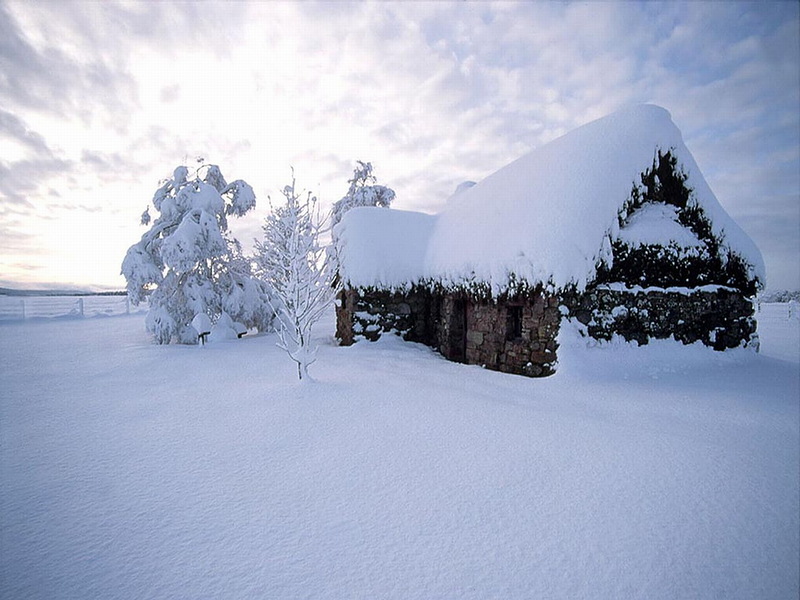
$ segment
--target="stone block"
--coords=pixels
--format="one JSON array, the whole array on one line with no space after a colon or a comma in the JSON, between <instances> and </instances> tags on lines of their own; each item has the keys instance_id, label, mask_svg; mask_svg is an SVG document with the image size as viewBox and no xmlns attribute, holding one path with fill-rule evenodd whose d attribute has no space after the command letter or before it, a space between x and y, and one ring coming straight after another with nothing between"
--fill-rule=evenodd
<instances>
[{"instance_id":1,"label":"stone block","mask_svg":"<svg viewBox=\"0 0 800 600\"><path fill-rule=\"evenodd\" d=\"M484 333L478 331L471 330L467 332L466 338L468 343L474 344L478 346L482 345L484 341Z\"/></svg>"}]
</instances>

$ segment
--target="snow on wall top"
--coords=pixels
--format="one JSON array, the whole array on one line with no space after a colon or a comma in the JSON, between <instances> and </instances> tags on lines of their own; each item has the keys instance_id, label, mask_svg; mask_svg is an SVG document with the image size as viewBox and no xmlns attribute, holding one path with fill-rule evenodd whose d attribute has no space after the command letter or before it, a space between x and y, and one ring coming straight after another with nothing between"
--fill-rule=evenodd
<instances>
[{"instance_id":1,"label":"snow on wall top","mask_svg":"<svg viewBox=\"0 0 800 600\"><path fill-rule=\"evenodd\" d=\"M618 213L641 173L651 166L657 150L672 150L687 177L687 185L694 190L693 200L702 206L724 244L751 264L751 276L764 280L763 258L753 242L725 212L710 189L667 110L650 104L626 109L583 126L518 159L472 187L458 191L436 217L378 209L348 212L340 232L340 244L347 246L342 254L342 273L346 281L355 286L400 287L428 277L449 285L489 284L494 294L503 293L512 275L531 284L550 283L558 288L572 283L582 288L593 279L598 260L611 257L609 239L619 235Z\"/></svg>"},{"instance_id":2,"label":"snow on wall top","mask_svg":"<svg viewBox=\"0 0 800 600\"><path fill-rule=\"evenodd\" d=\"M375 207L356 207L348 211L335 229L340 266L340 274L344 280L354 286L399 288L418 282L425 271L424 261L428 242L435 220L434 216L422 213Z\"/></svg>"}]
</instances>

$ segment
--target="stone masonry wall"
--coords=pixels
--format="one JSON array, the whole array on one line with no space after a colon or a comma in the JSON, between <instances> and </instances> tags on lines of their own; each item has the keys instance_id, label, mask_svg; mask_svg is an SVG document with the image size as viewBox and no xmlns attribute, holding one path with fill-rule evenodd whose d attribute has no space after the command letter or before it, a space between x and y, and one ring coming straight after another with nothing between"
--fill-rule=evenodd
<instances>
[{"instance_id":1,"label":"stone masonry wall","mask_svg":"<svg viewBox=\"0 0 800 600\"><path fill-rule=\"evenodd\" d=\"M337 308L337 337L342 345L348 345L359 339L376 340L384 333L393 332L407 340L424 343L435 348L448 359L483 366L489 369L532 376L545 376L554 373L557 356L557 337L563 308L567 317L574 318L586 326L588 335L598 340L609 340L616 335L644 346L651 339L665 339L670 337L687 344L699 341L717 350L758 344L753 303L741 293L727 288L666 289L628 290L611 286L600 286L581 293L566 294L558 297L539 294L496 302L482 301L446 294L434 294L423 288L415 288L406 293L346 289L340 293ZM509 313L512 309L519 312L519 335L509 334Z\"/></svg>"},{"instance_id":2,"label":"stone masonry wall","mask_svg":"<svg viewBox=\"0 0 800 600\"><path fill-rule=\"evenodd\" d=\"M629 341L636 341L641 345L647 344L649 339L665 339L671 337L688 345L698 341L717 350L757 344L756 327L753 302L738 292L724 288L715 289L699 288L694 290L672 291L668 288L661 290L634 290L600 288L565 297L564 302L570 316L587 326L588 334L595 339L607 340L616 334Z\"/></svg>"},{"instance_id":3,"label":"stone masonry wall","mask_svg":"<svg viewBox=\"0 0 800 600\"><path fill-rule=\"evenodd\" d=\"M465 298L457 298L452 295L434 295L435 305L431 307L434 325L433 330L433 346L445 357L450 360L466 363L466 323L467 315L458 312L468 310L468 304Z\"/></svg>"},{"instance_id":4,"label":"stone masonry wall","mask_svg":"<svg viewBox=\"0 0 800 600\"><path fill-rule=\"evenodd\" d=\"M544 376L552 374L555 369L557 344L556 339L560 321L557 298L536 295L531 298L524 298L509 302L471 304L468 311L468 325L466 353L468 363L484 365L494 370L531 376ZM508 313L514 306L519 308L521 320L520 335L509 340L508 331Z\"/></svg>"},{"instance_id":5,"label":"stone masonry wall","mask_svg":"<svg viewBox=\"0 0 800 600\"><path fill-rule=\"evenodd\" d=\"M407 340L424 343L438 349L442 355L451 360L484 366L489 369L532 376L545 376L554 373L557 347L556 340L560 319L558 298L538 295L494 303L475 301L467 297L448 294L433 294L422 288L415 288L406 293L394 293L377 290L360 290L346 289L339 294L337 305L337 337L342 345L349 345L360 339L374 341L387 332L397 333ZM511 306L518 307L520 314L520 335L508 340L508 312Z\"/></svg>"},{"instance_id":6,"label":"stone masonry wall","mask_svg":"<svg viewBox=\"0 0 800 600\"><path fill-rule=\"evenodd\" d=\"M349 345L360 339L375 341L384 333L391 332L401 335L405 340L427 342L430 336L428 321L430 300L430 293L421 288L413 288L410 292L396 293L379 290L356 290L348 288L338 294L336 307L337 323L336 336L342 345Z\"/></svg>"}]
</instances>

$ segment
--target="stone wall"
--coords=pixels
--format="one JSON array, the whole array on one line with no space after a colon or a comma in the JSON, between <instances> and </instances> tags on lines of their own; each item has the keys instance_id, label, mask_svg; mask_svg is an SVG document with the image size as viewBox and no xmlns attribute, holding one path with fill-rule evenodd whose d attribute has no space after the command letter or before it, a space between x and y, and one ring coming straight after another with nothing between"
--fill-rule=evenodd
<instances>
[{"instance_id":1,"label":"stone wall","mask_svg":"<svg viewBox=\"0 0 800 600\"><path fill-rule=\"evenodd\" d=\"M484 366L489 369L532 376L544 376L554 373L556 358L556 340L560 319L557 298L544 296L540 294L495 302L474 300L465 295L447 294L434 294L423 288L415 288L406 293L395 293L377 290L345 290L340 293L337 304L337 337L342 345L349 345L360 339L375 341L384 333L392 332L400 335L406 340L424 343L438 350L442 355L451 360ZM509 306L517 307L520 315L519 335L509 340L508 325Z\"/></svg>"},{"instance_id":2,"label":"stone wall","mask_svg":"<svg viewBox=\"0 0 800 600\"><path fill-rule=\"evenodd\" d=\"M437 294L419 287L404 293L347 289L339 294L337 306L337 337L342 345L348 345L359 339L374 341L387 332L400 335L406 340L424 343L434 348L450 360L483 366L489 369L532 376L546 376L554 373L557 357L557 337L563 308L567 315L586 325L589 336L601 340L609 340L616 335L644 346L651 339L665 339L671 337L686 344L699 341L718 350L743 346L758 346L753 303L741 293L731 289L708 286L694 289L653 288L628 290L621 286L598 286L581 293L571 293L556 297L538 293L496 301L479 301L465 295ZM516 311L515 331L509 331L509 311Z\"/></svg>"},{"instance_id":3,"label":"stone wall","mask_svg":"<svg viewBox=\"0 0 800 600\"><path fill-rule=\"evenodd\" d=\"M466 297L457 297L453 295L436 295L432 297L433 302L431 308L434 324L432 340L432 346L448 359L453 361L467 363L466 347L468 337L467 322L469 307L469 303Z\"/></svg>"},{"instance_id":4,"label":"stone wall","mask_svg":"<svg viewBox=\"0 0 800 600\"><path fill-rule=\"evenodd\" d=\"M531 376L544 376L552 374L555 369L557 344L556 340L560 321L557 298L536 294L531 297L525 297L507 301L471 303L467 305L466 363L481 365L494 370ZM509 333L509 310L519 310L519 336Z\"/></svg>"},{"instance_id":5,"label":"stone wall","mask_svg":"<svg viewBox=\"0 0 800 600\"><path fill-rule=\"evenodd\" d=\"M651 339L665 339L671 337L688 345L698 341L717 350L748 345L757 345L756 326L753 303L741 293L727 288L697 288L693 290L647 289L629 290L600 286L582 293L565 296L564 303L570 316L587 326L588 334L595 339L608 340L615 334L644 346Z\"/></svg>"},{"instance_id":6,"label":"stone wall","mask_svg":"<svg viewBox=\"0 0 800 600\"><path fill-rule=\"evenodd\" d=\"M356 290L348 288L338 293L336 310L337 322L336 336L342 345L349 345L360 339L375 341L384 333L391 332L400 335L406 340L429 343L430 335L430 293L423 288L415 288L403 293L380 290Z\"/></svg>"}]
</instances>

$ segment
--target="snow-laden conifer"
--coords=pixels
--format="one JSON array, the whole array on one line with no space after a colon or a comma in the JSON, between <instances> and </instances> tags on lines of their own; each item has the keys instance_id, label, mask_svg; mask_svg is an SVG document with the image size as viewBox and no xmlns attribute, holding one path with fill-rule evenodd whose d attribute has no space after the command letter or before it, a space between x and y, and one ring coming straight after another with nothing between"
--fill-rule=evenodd
<instances>
[{"instance_id":1,"label":"snow-laden conifer","mask_svg":"<svg viewBox=\"0 0 800 600\"><path fill-rule=\"evenodd\" d=\"M159 215L152 221L149 206L142 216L142 225L152 225L138 243L130 247L122 264L122 273L125 277L130 300L136 306L146 297L150 307L146 320L147 327L158 343L197 343L198 332L191 324L196 315L204 314L215 322L224 311L244 325L264 330L269 327L272 314L268 304L266 285L252 276L250 264L242 255L238 242L227 233L227 217L243 215L255 207L255 195L250 185L240 179L228 184L216 165L201 165L191 177L188 167L179 166L154 194L152 204Z\"/></svg>"},{"instance_id":2,"label":"snow-laden conifer","mask_svg":"<svg viewBox=\"0 0 800 600\"><path fill-rule=\"evenodd\" d=\"M271 303L276 315L276 327L279 338L278 346L284 350L297 365L300 380L308 379L308 368L316 359L316 349L311 340L312 328L332 302L336 292L333 282L335 270L332 255L320 241L320 236L326 232L325 221L320 216L317 198L309 192L303 198L296 192L294 175L291 184L281 190L286 203L273 208L263 227L264 239L256 242L256 261L260 274L271 286Z\"/></svg>"}]
</instances>

